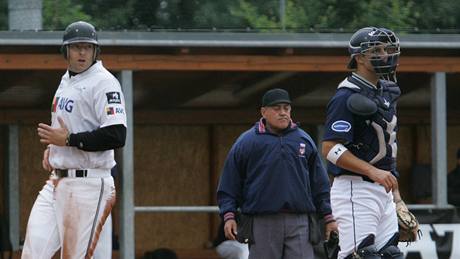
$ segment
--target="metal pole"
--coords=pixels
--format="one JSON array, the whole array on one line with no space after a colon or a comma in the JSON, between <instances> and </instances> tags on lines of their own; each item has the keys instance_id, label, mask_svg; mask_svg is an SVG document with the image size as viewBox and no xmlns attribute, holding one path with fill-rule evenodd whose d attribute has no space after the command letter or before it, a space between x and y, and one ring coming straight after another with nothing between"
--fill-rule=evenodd
<instances>
[{"instance_id":1,"label":"metal pole","mask_svg":"<svg viewBox=\"0 0 460 259\"><path fill-rule=\"evenodd\" d=\"M286 3L285 0L280 0L280 7L279 5L280 11L280 21L282 30L284 31L286 30L285 21L285 15L286 5L285 7Z\"/></svg>"},{"instance_id":2,"label":"metal pole","mask_svg":"<svg viewBox=\"0 0 460 259\"><path fill-rule=\"evenodd\" d=\"M135 212L195 212L199 213L208 212L219 212L219 210L218 206L138 206L136 207L135 208Z\"/></svg>"},{"instance_id":3,"label":"metal pole","mask_svg":"<svg viewBox=\"0 0 460 259\"><path fill-rule=\"evenodd\" d=\"M17 125L8 125L8 140L7 155L8 159L7 164L7 203L8 213L9 233L9 237L14 251L19 250L20 230L20 226L19 219L18 215L20 215L20 209L19 166L19 130Z\"/></svg>"},{"instance_id":4,"label":"metal pole","mask_svg":"<svg viewBox=\"0 0 460 259\"><path fill-rule=\"evenodd\" d=\"M446 147L447 149L446 140L446 72L437 72L433 74L431 82L431 116L432 148L432 183L433 203L438 207L443 207L447 206L447 162Z\"/></svg>"},{"instance_id":5,"label":"metal pole","mask_svg":"<svg viewBox=\"0 0 460 259\"><path fill-rule=\"evenodd\" d=\"M318 152L321 160L325 168L326 170L327 168L327 161L322 154L322 138L324 134L325 128L323 124L321 124L316 126L317 136L316 135L317 146Z\"/></svg>"},{"instance_id":6,"label":"metal pole","mask_svg":"<svg viewBox=\"0 0 460 259\"><path fill-rule=\"evenodd\" d=\"M127 133L125 146L122 151L122 173L120 174L121 180L121 185L120 228L120 257L123 259L131 259L135 257L134 226L135 228L134 219L134 197L133 174L134 167L133 158L133 72L130 70L123 70L120 74L120 79L125 99L125 105L127 120Z\"/></svg>"}]
</instances>

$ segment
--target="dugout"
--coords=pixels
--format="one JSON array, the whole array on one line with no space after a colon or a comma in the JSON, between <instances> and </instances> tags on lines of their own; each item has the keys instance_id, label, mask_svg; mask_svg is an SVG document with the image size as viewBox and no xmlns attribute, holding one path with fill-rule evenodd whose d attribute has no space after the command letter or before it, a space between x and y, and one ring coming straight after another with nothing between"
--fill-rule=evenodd
<instances>
[{"instance_id":1,"label":"dugout","mask_svg":"<svg viewBox=\"0 0 460 259\"><path fill-rule=\"evenodd\" d=\"M325 107L336 86L348 73L346 67L348 56L346 48L351 34L290 33L142 32L100 32L101 60L121 80L127 99L127 109L132 112L130 132L126 148L118 151L118 161L122 163L118 180L118 200L115 210L115 233L119 234L124 258L133 258L134 253L140 254L158 247L169 247L177 249L202 249L207 241L214 237L218 223L216 214L202 211L214 211L216 185L226 153L237 136L258 119L261 94L267 89L274 87L286 88L293 98L293 118L316 139L321 135ZM41 168L42 147L36 135L36 123L49 121L49 109L54 92L65 69L65 63L59 52L62 32L0 32L0 115L1 131L0 145L1 187L0 211L9 216L8 224L13 246L17 249L24 236L28 216L37 193L43 185L46 174ZM456 100L460 93L460 36L437 34L407 34L400 37L402 50L398 78L402 93L399 105L399 120L400 124L398 161L403 197L411 204L411 169L416 164L433 164L433 177L434 195L433 204L416 206L446 208L446 173L454 167L455 151L460 145L460 103ZM143 206L185 206L171 209L188 210L186 206L203 206L201 212L144 212Z\"/></svg>"}]
</instances>

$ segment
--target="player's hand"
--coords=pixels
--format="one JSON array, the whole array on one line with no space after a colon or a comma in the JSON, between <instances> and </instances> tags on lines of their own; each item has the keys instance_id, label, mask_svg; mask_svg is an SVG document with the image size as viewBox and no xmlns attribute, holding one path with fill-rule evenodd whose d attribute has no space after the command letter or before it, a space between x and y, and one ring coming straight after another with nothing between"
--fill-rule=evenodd
<instances>
[{"instance_id":1,"label":"player's hand","mask_svg":"<svg viewBox=\"0 0 460 259\"><path fill-rule=\"evenodd\" d=\"M397 180L395 176L389 171L378 169L376 167L376 171L368 176L374 181L382 185L385 189L387 193L391 191L399 188Z\"/></svg>"},{"instance_id":2,"label":"player's hand","mask_svg":"<svg viewBox=\"0 0 460 259\"><path fill-rule=\"evenodd\" d=\"M237 224L235 220L234 219L230 219L225 222L224 228L224 232L227 239L232 240L236 240L237 230Z\"/></svg>"},{"instance_id":3,"label":"player's hand","mask_svg":"<svg viewBox=\"0 0 460 259\"><path fill-rule=\"evenodd\" d=\"M42 123L39 124L37 129L39 137L40 137L40 142L44 144L51 144L59 146L65 146L66 144L66 140L69 133L67 127L62 119L63 118L58 117L58 121L61 127L57 128L53 128L50 126L46 124Z\"/></svg>"},{"instance_id":4,"label":"player's hand","mask_svg":"<svg viewBox=\"0 0 460 259\"><path fill-rule=\"evenodd\" d=\"M51 172L53 170L54 170L50 164L49 161L49 150L51 149L47 148L46 148L43 155L42 166L46 171Z\"/></svg>"},{"instance_id":5,"label":"player's hand","mask_svg":"<svg viewBox=\"0 0 460 259\"><path fill-rule=\"evenodd\" d=\"M336 222L334 221L331 222L325 225L325 239L328 240L329 240L331 232L335 231L336 232L338 233L338 226Z\"/></svg>"}]
</instances>

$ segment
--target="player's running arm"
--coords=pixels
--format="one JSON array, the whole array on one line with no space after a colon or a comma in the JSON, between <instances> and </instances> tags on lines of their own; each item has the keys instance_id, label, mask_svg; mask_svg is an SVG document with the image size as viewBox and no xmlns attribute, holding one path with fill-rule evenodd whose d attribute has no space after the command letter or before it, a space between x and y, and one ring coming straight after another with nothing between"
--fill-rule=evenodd
<instances>
[{"instance_id":1,"label":"player's running arm","mask_svg":"<svg viewBox=\"0 0 460 259\"><path fill-rule=\"evenodd\" d=\"M37 130L40 137L40 142L44 144L51 144L59 146L73 146L85 151L103 151L123 147L125 143L126 135L126 127L122 124L111 125L106 127L99 128L95 130L91 131L76 133L70 133L62 119L58 116L58 121L61 127L57 128L53 128L49 125L42 123L39 124Z\"/></svg>"},{"instance_id":2,"label":"player's running arm","mask_svg":"<svg viewBox=\"0 0 460 259\"><path fill-rule=\"evenodd\" d=\"M352 172L366 176L375 182L379 183L384 186L387 192L398 188L398 183L396 177L389 171L383 170L375 167L367 162L362 160L358 158L349 151L347 149L344 145L339 142L335 141L327 140L322 143L322 152L323 156L327 158L327 160L339 167L343 168Z\"/></svg>"}]
</instances>

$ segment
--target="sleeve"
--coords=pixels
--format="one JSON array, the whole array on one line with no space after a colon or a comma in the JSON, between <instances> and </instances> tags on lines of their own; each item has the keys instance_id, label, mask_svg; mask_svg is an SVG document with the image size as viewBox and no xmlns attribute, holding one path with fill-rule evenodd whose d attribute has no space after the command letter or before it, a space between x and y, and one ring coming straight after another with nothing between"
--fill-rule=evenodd
<instances>
[{"instance_id":1,"label":"sleeve","mask_svg":"<svg viewBox=\"0 0 460 259\"><path fill-rule=\"evenodd\" d=\"M126 135L126 127L120 124L116 124L101 128L92 131L70 134L69 139L69 146L74 146L82 150L87 151L102 151L114 149L122 147L125 145Z\"/></svg>"},{"instance_id":2,"label":"sleeve","mask_svg":"<svg viewBox=\"0 0 460 259\"><path fill-rule=\"evenodd\" d=\"M245 168L242 153L242 146L241 142L237 141L233 146L229 152L226 159L219 182L217 192L217 200L220 212L221 215L225 218L227 218L226 214L229 212L234 213L236 212L239 205L237 201L241 201L243 181L244 181Z\"/></svg>"},{"instance_id":3,"label":"sleeve","mask_svg":"<svg viewBox=\"0 0 460 259\"><path fill-rule=\"evenodd\" d=\"M353 142L353 114L348 110L346 102L351 93L349 90L339 89L336 94L331 100L328 105L324 132L323 141L328 140L343 140L346 142Z\"/></svg>"},{"instance_id":4,"label":"sleeve","mask_svg":"<svg viewBox=\"0 0 460 259\"><path fill-rule=\"evenodd\" d=\"M109 78L104 80L103 80L95 87L94 96L96 116L100 122L100 128L106 127L112 125L121 124L127 126L126 120L125 101L119 82L114 78Z\"/></svg>"},{"instance_id":5,"label":"sleeve","mask_svg":"<svg viewBox=\"0 0 460 259\"><path fill-rule=\"evenodd\" d=\"M313 151L308 159L308 163L310 175L310 185L312 190L313 200L316 208L319 213L324 216L328 215L332 213L330 202L330 184L328 176L324 167L317 149L313 142L310 140L310 144Z\"/></svg>"}]
</instances>

